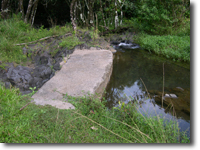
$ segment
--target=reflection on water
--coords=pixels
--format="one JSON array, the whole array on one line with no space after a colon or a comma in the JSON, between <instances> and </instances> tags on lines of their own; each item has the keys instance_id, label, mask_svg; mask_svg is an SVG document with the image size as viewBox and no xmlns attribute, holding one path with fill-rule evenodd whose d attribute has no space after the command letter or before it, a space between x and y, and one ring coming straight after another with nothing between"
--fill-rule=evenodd
<instances>
[{"instance_id":1,"label":"reflection on water","mask_svg":"<svg viewBox=\"0 0 200 150\"><path fill-rule=\"evenodd\" d=\"M181 66L171 61L161 58L143 50L139 49L133 50L126 50L119 52L115 53L113 65L113 72L109 83L106 89L106 93L104 96L108 102L107 103L107 107L110 108L118 106L118 101L128 103L129 101L134 99L138 101L140 105L139 111L144 112L148 110L148 114L153 116L157 114L162 115L166 119L174 119L172 109L169 109L169 104L167 98L165 102L165 106L162 108L159 102L159 98L162 94L163 80L163 64L164 62L165 78L165 83L164 85L165 89L165 93L172 93L177 95L179 97L176 99L170 99L173 103L176 113L181 131L189 130L187 133L189 136L190 126L190 69L186 63L186 67ZM140 79L140 78L144 81L145 85L152 97L157 95L157 98L148 99L144 86Z\"/></svg>"}]
</instances>

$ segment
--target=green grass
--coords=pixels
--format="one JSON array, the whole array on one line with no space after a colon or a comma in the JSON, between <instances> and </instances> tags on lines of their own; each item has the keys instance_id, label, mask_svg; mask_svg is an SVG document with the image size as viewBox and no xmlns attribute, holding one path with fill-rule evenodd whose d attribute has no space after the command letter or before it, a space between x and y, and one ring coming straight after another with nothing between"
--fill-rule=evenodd
<instances>
[{"instance_id":1,"label":"green grass","mask_svg":"<svg viewBox=\"0 0 200 150\"><path fill-rule=\"evenodd\" d=\"M139 22L137 18L132 18L129 20L124 20L124 24L123 25L124 27L128 27L134 30L137 34L138 35L133 38L134 42L138 44L143 48L158 55L161 55L165 57L173 60L182 62L182 61L186 62L190 62L190 19L187 19L183 20L179 27L174 28L170 27L164 27L168 34L162 34L160 30L157 28L151 30L156 30L156 34L153 35L148 33L149 32L145 31L144 26Z\"/></svg>"},{"instance_id":2,"label":"green grass","mask_svg":"<svg viewBox=\"0 0 200 150\"><path fill-rule=\"evenodd\" d=\"M109 110L105 107L104 102L100 102L98 99L94 99L93 96L83 97L77 98L66 96L68 99L76 108L75 110L60 110L50 106L44 106L36 105L32 103L20 111L20 109L30 101L30 96L21 96L18 89L6 89L2 86L0 86L0 138L0 143L180 143L186 143L191 142L184 136L180 139L180 135L176 121L166 124L165 124L163 120L158 117L149 118L138 113L137 114L136 108L133 104L127 105L122 104L118 109Z\"/></svg>"},{"instance_id":3,"label":"green grass","mask_svg":"<svg viewBox=\"0 0 200 150\"><path fill-rule=\"evenodd\" d=\"M23 55L22 48L25 46L17 46L14 44L26 43L38 40L45 37L56 35L62 35L71 32L72 30L71 26L62 26L64 27L56 26L54 27L49 30L43 28L43 25L42 27L38 29L32 28L30 24L25 23L21 20L19 15L14 15L14 17L6 20L1 20L0 23L0 50L1 48L0 55L0 60L3 62L15 62L19 64L19 63L27 61L27 56Z\"/></svg>"},{"instance_id":4,"label":"green grass","mask_svg":"<svg viewBox=\"0 0 200 150\"><path fill-rule=\"evenodd\" d=\"M167 58L172 59L175 61L179 61L190 62L190 36L185 36L167 35L164 36L154 35L143 34L145 33L138 35L138 39L136 39L136 42L143 48L151 52L153 52L159 55L165 56Z\"/></svg>"},{"instance_id":5,"label":"green grass","mask_svg":"<svg viewBox=\"0 0 200 150\"><path fill-rule=\"evenodd\" d=\"M72 49L77 45L84 43L79 41L79 39L75 36L71 36L73 37L69 36L67 37L61 40L63 41L60 43L59 42L59 46L63 47L67 47L68 49Z\"/></svg>"}]
</instances>

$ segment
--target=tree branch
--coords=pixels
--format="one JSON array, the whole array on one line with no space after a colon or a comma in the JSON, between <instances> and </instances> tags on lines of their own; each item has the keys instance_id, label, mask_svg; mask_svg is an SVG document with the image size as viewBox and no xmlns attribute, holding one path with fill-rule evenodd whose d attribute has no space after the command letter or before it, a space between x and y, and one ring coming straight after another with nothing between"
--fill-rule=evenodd
<instances>
[{"instance_id":1,"label":"tree branch","mask_svg":"<svg viewBox=\"0 0 200 150\"><path fill-rule=\"evenodd\" d=\"M58 35L53 35L55 36L51 36L45 37L35 41L25 43L15 44L15 46L17 46L29 44L34 43L40 41L45 40L50 38L60 36ZM70 35L71 35L71 33L68 33L63 36Z\"/></svg>"}]
</instances>

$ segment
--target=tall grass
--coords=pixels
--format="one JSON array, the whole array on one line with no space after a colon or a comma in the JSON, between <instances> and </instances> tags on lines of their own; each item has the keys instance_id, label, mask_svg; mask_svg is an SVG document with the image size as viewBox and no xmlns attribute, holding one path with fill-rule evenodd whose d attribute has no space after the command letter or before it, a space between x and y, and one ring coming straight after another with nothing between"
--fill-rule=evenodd
<instances>
[{"instance_id":1,"label":"tall grass","mask_svg":"<svg viewBox=\"0 0 200 150\"><path fill-rule=\"evenodd\" d=\"M184 143L191 142L184 135L180 140L180 134L178 128L177 123L173 122L166 124L163 119L156 117L151 117L149 118L137 112L134 104L124 105L126 104L121 105L116 109L108 110L105 106L103 100L102 102L92 96L88 96L76 98L68 96L64 97L77 108L74 110L60 110L50 106L40 106L32 103L20 111L21 108L31 101L29 96L21 96L18 89L6 89L2 86L0 86L0 124L1 122L0 131L0 142L3 143Z\"/></svg>"}]
</instances>

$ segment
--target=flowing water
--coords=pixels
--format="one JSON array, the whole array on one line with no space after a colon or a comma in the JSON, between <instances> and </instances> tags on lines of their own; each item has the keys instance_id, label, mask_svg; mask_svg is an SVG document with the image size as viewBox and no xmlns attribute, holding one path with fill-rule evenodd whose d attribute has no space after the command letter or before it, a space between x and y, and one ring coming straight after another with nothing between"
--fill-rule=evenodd
<instances>
[{"instance_id":1,"label":"flowing water","mask_svg":"<svg viewBox=\"0 0 200 150\"><path fill-rule=\"evenodd\" d=\"M177 118L181 132L187 130L187 134L190 138L190 68L189 64L177 63L155 55L139 48L135 47L137 49L117 49L118 51L114 54L113 71L108 85L104 96L107 101L107 108L118 107L118 101L123 102L126 104L134 99L138 102L139 107L139 111L143 113L148 112L149 115L154 116L158 114L165 118L165 120L175 119L174 114L175 112L178 119ZM164 88L165 94L176 94L177 98L171 98L170 101L172 101L173 106L172 109L167 97L164 101L163 108L161 102L161 97L163 89L163 62L164 64ZM145 85L152 98L151 99L146 97L148 96L144 86ZM175 111L172 111L174 107ZM143 79L144 84L142 82Z\"/></svg>"}]
</instances>

